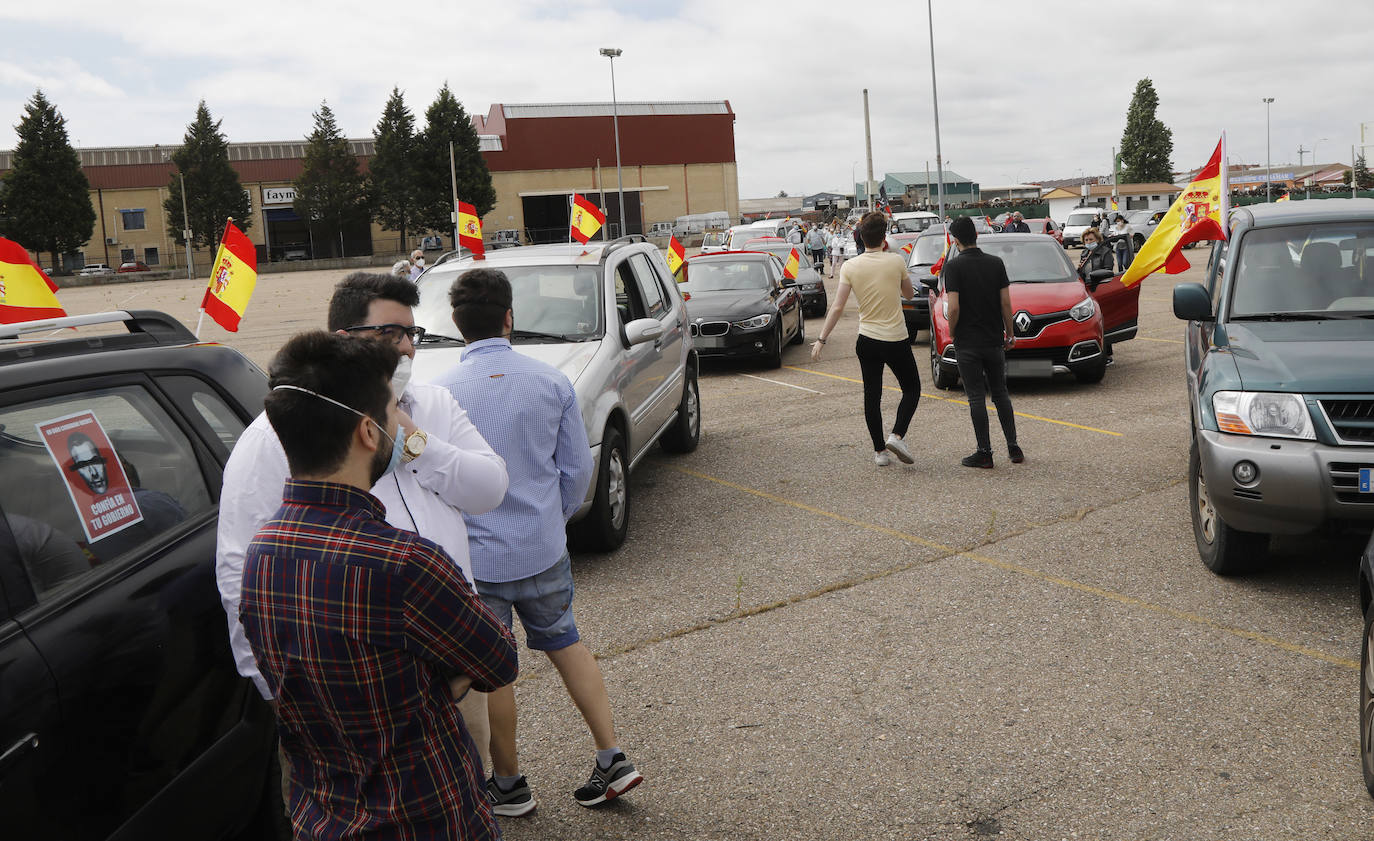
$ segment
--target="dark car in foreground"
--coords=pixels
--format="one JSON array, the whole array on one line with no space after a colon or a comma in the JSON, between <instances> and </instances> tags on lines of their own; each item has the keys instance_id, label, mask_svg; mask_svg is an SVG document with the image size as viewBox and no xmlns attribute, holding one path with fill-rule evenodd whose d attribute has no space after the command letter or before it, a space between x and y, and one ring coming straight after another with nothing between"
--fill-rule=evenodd
<instances>
[{"instance_id":1,"label":"dark car in foreground","mask_svg":"<svg viewBox=\"0 0 1374 841\"><path fill-rule=\"evenodd\" d=\"M1265 558L1271 534L1298 534L1351 527L1367 530L1374 524L1374 493L1368 485L1374 466L1374 228L1374 200L1360 199L1246 207L1232 211L1230 240L1214 243L1205 282L1177 284L1173 293L1174 314L1188 322L1185 334L1186 373L1191 419L1189 473L1190 505L1196 545L1202 562L1223 576L1247 572Z\"/></svg>"},{"instance_id":2,"label":"dark car in foreground","mask_svg":"<svg viewBox=\"0 0 1374 841\"><path fill-rule=\"evenodd\" d=\"M17 839L286 838L274 717L254 688L235 669L215 577L216 526L223 465L239 435L261 406L267 379L251 362L229 347L199 343L183 325L161 312L133 311L0 326L0 710L0 809L5 837ZM62 327L81 327L81 337L28 341Z\"/></svg>"},{"instance_id":3,"label":"dark car in foreground","mask_svg":"<svg viewBox=\"0 0 1374 841\"><path fill-rule=\"evenodd\" d=\"M1361 764L1364 782L1368 792L1374 796L1374 535L1372 535L1361 556L1359 571L1359 600L1364 630L1362 635L1359 698L1359 732Z\"/></svg>"},{"instance_id":4,"label":"dark car in foreground","mask_svg":"<svg viewBox=\"0 0 1374 841\"><path fill-rule=\"evenodd\" d=\"M770 367L781 367L783 349L786 344L802 344L805 340L805 322L802 312L802 299L794 281L783 278L783 265L776 256L763 252L723 252L691 257L679 267L677 277L687 308L696 350L702 357L763 358Z\"/></svg>"},{"instance_id":5,"label":"dark car in foreground","mask_svg":"<svg viewBox=\"0 0 1374 841\"><path fill-rule=\"evenodd\" d=\"M940 258L946 247L945 225L938 224L929 227L912 244L912 250L907 256L908 272L915 294L913 298L902 300L903 313L908 331L908 340L914 343L920 330L930 328L930 311L927 290L921 283L932 277L930 269Z\"/></svg>"}]
</instances>

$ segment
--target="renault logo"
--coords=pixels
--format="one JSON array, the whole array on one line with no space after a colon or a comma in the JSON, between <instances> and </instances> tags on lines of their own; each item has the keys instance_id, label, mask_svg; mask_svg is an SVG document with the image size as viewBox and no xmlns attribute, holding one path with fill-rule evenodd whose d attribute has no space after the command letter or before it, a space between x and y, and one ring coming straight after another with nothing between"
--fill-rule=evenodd
<instances>
[{"instance_id":1,"label":"renault logo","mask_svg":"<svg viewBox=\"0 0 1374 841\"><path fill-rule=\"evenodd\" d=\"M1015 328L1018 333L1024 334L1028 332L1031 326L1031 317L1026 311L1022 310L1015 315L1013 322Z\"/></svg>"}]
</instances>

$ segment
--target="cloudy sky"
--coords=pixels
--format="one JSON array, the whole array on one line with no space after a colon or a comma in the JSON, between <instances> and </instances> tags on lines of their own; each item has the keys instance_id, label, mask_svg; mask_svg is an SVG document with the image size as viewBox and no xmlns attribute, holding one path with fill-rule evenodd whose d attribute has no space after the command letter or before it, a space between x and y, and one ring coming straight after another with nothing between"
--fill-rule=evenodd
<instances>
[{"instance_id":1,"label":"cloudy sky","mask_svg":"<svg viewBox=\"0 0 1374 841\"><path fill-rule=\"evenodd\" d=\"M621 47L615 75L619 100L728 99L733 107L742 198L840 188L865 171L861 89L871 91L874 171L923 170L935 157L926 4L915 0L755 2L751 0L513 0L475 5L434 0L224 3L35 1L1 4L0 148L12 148L24 104L40 86L65 115L73 142L84 147L177 143L203 97L232 142L303 138L322 99L330 103L349 137L369 137L391 88L398 85L419 116L446 79L470 112L485 113L492 103L610 101L609 69L598 47ZM988 185L1108 172L1136 81L1151 77L1160 98L1159 116L1173 131L1177 169L1201 165L1225 128L1233 162L1265 163L1265 97L1273 97L1271 131L1273 164L1297 162L1299 146L1317 150L1322 162L1348 159L1362 121L1374 126L1369 36L1374 30L1374 3L1330 0L1159 0L1154 3L933 0L942 144L949 168Z\"/></svg>"}]
</instances>

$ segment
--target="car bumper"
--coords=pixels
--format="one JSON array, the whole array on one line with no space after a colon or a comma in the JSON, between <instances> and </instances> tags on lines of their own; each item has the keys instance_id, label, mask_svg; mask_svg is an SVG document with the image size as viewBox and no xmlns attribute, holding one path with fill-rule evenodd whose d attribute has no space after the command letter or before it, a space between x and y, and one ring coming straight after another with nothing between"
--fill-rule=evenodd
<instances>
[{"instance_id":1,"label":"car bumper","mask_svg":"<svg viewBox=\"0 0 1374 841\"><path fill-rule=\"evenodd\" d=\"M1374 522L1374 493L1359 494L1358 481L1359 467L1374 467L1374 447L1338 447L1317 442L1228 434L1203 429L1197 434L1201 467L1212 504L1227 524L1239 530L1275 534L1298 534L1312 531L1329 522ZM1258 467L1258 478L1247 486L1235 481L1232 471L1240 461L1249 461Z\"/></svg>"},{"instance_id":2,"label":"car bumper","mask_svg":"<svg viewBox=\"0 0 1374 841\"><path fill-rule=\"evenodd\" d=\"M928 329L930 324L929 299L924 296L920 296L915 299L902 299L902 305L903 315L909 330Z\"/></svg>"},{"instance_id":3,"label":"car bumper","mask_svg":"<svg viewBox=\"0 0 1374 841\"><path fill-rule=\"evenodd\" d=\"M703 357L748 357L765 355L774 351L774 324L765 327L749 329L742 329L731 327L728 333L718 336L707 336L697 335L693 337L693 345L698 354Z\"/></svg>"}]
</instances>

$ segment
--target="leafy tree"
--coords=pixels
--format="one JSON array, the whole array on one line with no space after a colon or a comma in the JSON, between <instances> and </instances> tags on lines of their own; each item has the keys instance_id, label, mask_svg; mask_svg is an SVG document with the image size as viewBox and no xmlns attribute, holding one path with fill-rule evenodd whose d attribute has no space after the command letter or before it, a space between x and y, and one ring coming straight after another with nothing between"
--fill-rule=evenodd
<instances>
[{"instance_id":1,"label":"leafy tree","mask_svg":"<svg viewBox=\"0 0 1374 841\"><path fill-rule=\"evenodd\" d=\"M417 192L417 142L414 117L398 88L394 88L375 131L375 152L369 166L370 182L370 201L374 218L383 228L400 232L403 251L406 246L408 229L413 225L416 213Z\"/></svg>"},{"instance_id":2,"label":"leafy tree","mask_svg":"<svg viewBox=\"0 0 1374 841\"><path fill-rule=\"evenodd\" d=\"M213 119L205 102L200 100L195 118L187 127L181 147L170 156L178 171L170 179L164 206L168 221L168 232L180 247L186 244L181 232L188 226L183 216L182 187L183 176L186 190L186 214L189 218L193 247L210 247L217 244L227 218L233 217L236 227L245 230L252 226L251 203L239 180L238 174L229 163L227 138L220 130L221 122Z\"/></svg>"},{"instance_id":3,"label":"leafy tree","mask_svg":"<svg viewBox=\"0 0 1374 841\"><path fill-rule=\"evenodd\" d=\"M1362 190L1374 188L1374 176L1367 167L1365 156L1362 152L1356 159L1354 163L1353 174L1357 188Z\"/></svg>"},{"instance_id":4,"label":"leafy tree","mask_svg":"<svg viewBox=\"0 0 1374 841\"><path fill-rule=\"evenodd\" d=\"M25 106L25 114L16 129L19 139L12 158L12 167L4 180L4 212L0 214L0 234L36 252L46 251L51 255L53 271L60 271L60 255L79 249L92 237L97 215L90 199L90 185L81 168L79 153L70 144L63 117L39 89Z\"/></svg>"},{"instance_id":5,"label":"leafy tree","mask_svg":"<svg viewBox=\"0 0 1374 841\"><path fill-rule=\"evenodd\" d=\"M451 213L454 209L449 174L449 145L452 141L458 195L461 200L474 206L479 216L486 215L494 206L496 197L490 173L480 151L478 134L465 110L446 83L426 112L426 126L418 141L419 148L416 190L416 221L419 228L452 233Z\"/></svg>"},{"instance_id":6,"label":"leafy tree","mask_svg":"<svg viewBox=\"0 0 1374 841\"><path fill-rule=\"evenodd\" d=\"M339 256L343 256L342 234L349 227L367 218L367 189L364 177L359 171L357 159L338 127L333 112L323 101L320 110L314 113L315 128L308 137L302 173L294 182L296 193L293 209L313 226L319 226L332 252L338 246Z\"/></svg>"},{"instance_id":7,"label":"leafy tree","mask_svg":"<svg viewBox=\"0 0 1374 841\"><path fill-rule=\"evenodd\" d=\"M1125 183L1172 183L1172 132L1156 116L1158 96L1150 79L1146 78L1138 82L1127 113L1126 125L1121 142L1122 178Z\"/></svg>"}]
</instances>

